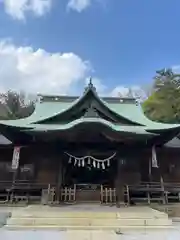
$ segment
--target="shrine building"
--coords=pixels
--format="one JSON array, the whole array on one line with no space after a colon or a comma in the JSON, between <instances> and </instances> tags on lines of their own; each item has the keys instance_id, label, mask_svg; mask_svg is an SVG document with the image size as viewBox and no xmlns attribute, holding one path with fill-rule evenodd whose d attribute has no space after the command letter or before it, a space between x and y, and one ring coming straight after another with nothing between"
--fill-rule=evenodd
<instances>
[{"instance_id":1,"label":"shrine building","mask_svg":"<svg viewBox=\"0 0 180 240\"><path fill-rule=\"evenodd\" d=\"M124 98L102 97L98 96L96 90L91 80L80 97L68 96L58 96L40 95L34 111L32 115L24 119L0 121L0 133L9 140L11 144L0 146L0 192L12 191L11 196L24 196L41 197L43 190L47 188L53 192L53 201L76 202L95 202L99 201L109 203L116 202L119 195L119 201L135 202L131 199L150 198L153 196L157 196L165 202L165 189L166 183L173 184L180 182L180 173L179 148L174 148L166 144L179 135L180 129L180 125L172 124L165 124L152 121L145 116L138 102L132 98ZM154 186L152 192L143 191L142 186L150 186ZM171 196L177 197L178 191ZM176 190L180 188L176 185ZM159 189L156 193L155 189Z\"/></svg>"}]
</instances>

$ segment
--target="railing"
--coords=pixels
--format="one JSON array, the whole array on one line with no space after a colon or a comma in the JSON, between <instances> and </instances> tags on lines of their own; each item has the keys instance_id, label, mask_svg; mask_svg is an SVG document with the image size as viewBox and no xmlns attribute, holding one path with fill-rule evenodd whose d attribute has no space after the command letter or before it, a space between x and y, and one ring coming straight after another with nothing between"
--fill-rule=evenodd
<instances>
[{"instance_id":1,"label":"railing","mask_svg":"<svg viewBox=\"0 0 180 240\"><path fill-rule=\"evenodd\" d=\"M27 203L34 200L41 201L43 191L46 191L48 195L48 203L53 203L57 197L57 192L59 191L58 201L73 203L78 200L76 194L81 188L92 191L94 189L99 191L99 199L102 204L116 204L116 189L106 186L92 185L90 189L83 185L75 185L71 187L62 187L61 189L57 189L57 184L53 183L50 184L45 182L41 183L34 182L28 181L16 181L12 183L11 181L0 181L0 203L23 201ZM148 204L151 204L153 202L159 202L163 203L163 204L176 201L180 202L180 183L173 183L143 182L136 185L128 185L124 186L124 199L125 203L130 204L144 201Z\"/></svg>"},{"instance_id":2,"label":"railing","mask_svg":"<svg viewBox=\"0 0 180 240\"><path fill-rule=\"evenodd\" d=\"M166 200L165 197L164 186L159 183L142 183L138 185L129 185L129 196L130 202L139 202L143 201L148 203L149 204L152 202L160 202L164 204L165 204Z\"/></svg>"},{"instance_id":3,"label":"railing","mask_svg":"<svg viewBox=\"0 0 180 240\"><path fill-rule=\"evenodd\" d=\"M180 202L180 183L166 183L165 182L164 187L166 202L167 204L171 201L176 201Z\"/></svg>"},{"instance_id":4,"label":"railing","mask_svg":"<svg viewBox=\"0 0 180 240\"><path fill-rule=\"evenodd\" d=\"M61 201L65 202L66 204L66 202L70 203L74 203L76 200L76 185L72 186L74 187L65 187L61 189Z\"/></svg>"},{"instance_id":5,"label":"railing","mask_svg":"<svg viewBox=\"0 0 180 240\"><path fill-rule=\"evenodd\" d=\"M124 187L124 202L126 206L130 205L130 196L129 187L130 186L126 185Z\"/></svg>"},{"instance_id":6,"label":"railing","mask_svg":"<svg viewBox=\"0 0 180 240\"><path fill-rule=\"evenodd\" d=\"M116 203L116 189L114 188L105 187L102 185L101 184L101 189L100 198L101 204L112 204Z\"/></svg>"},{"instance_id":7,"label":"railing","mask_svg":"<svg viewBox=\"0 0 180 240\"><path fill-rule=\"evenodd\" d=\"M164 204L168 204L171 201L180 201L180 183L154 182L143 182L138 185L130 185L129 188L130 201L133 202L144 201L148 203L149 204L152 202L160 202Z\"/></svg>"},{"instance_id":8,"label":"railing","mask_svg":"<svg viewBox=\"0 0 180 240\"><path fill-rule=\"evenodd\" d=\"M16 202L23 201L27 203L32 200L36 200L41 201L42 194L42 190L45 189L49 189L50 184L44 182L42 183L33 182L29 181L17 181L13 182L7 181L0 181L0 201L1 203L6 202ZM51 189L54 185L56 184L51 184Z\"/></svg>"}]
</instances>

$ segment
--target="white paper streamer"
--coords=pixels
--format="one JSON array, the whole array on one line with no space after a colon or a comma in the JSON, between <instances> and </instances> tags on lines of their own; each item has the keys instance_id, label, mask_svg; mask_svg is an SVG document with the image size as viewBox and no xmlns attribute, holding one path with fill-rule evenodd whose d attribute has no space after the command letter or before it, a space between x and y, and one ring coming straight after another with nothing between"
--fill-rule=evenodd
<instances>
[{"instance_id":1,"label":"white paper streamer","mask_svg":"<svg viewBox=\"0 0 180 240\"><path fill-rule=\"evenodd\" d=\"M96 163L94 159L93 164L94 168L96 168Z\"/></svg>"},{"instance_id":2,"label":"white paper streamer","mask_svg":"<svg viewBox=\"0 0 180 240\"><path fill-rule=\"evenodd\" d=\"M107 165L109 168L110 164L110 160L117 154L115 153L111 156L105 159L101 160L102 159L97 159L91 156L77 157L74 156L66 152L66 153L69 157L69 161L67 162L72 163L74 163L75 166L76 164L80 167L83 166L83 167L87 165L87 164L90 165L92 164L94 168L100 168L105 169Z\"/></svg>"},{"instance_id":3,"label":"white paper streamer","mask_svg":"<svg viewBox=\"0 0 180 240\"><path fill-rule=\"evenodd\" d=\"M105 169L105 165L103 161L102 165L102 169Z\"/></svg>"}]
</instances>

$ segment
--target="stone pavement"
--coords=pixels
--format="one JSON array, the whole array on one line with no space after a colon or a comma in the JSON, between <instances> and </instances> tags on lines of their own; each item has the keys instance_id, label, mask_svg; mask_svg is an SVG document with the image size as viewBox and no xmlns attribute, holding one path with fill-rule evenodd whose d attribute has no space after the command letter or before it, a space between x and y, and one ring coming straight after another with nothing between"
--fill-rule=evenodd
<instances>
[{"instance_id":1,"label":"stone pavement","mask_svg":"<svg viewBox=\"0 0 180 240\"><path fill-rule=\"evenodd\" d=\"M12 231L0 230L0 239L5 240L25 240L23 239L30 240L38 240L40 239L47 240L51 239L56 240L102 240L100 239L107 240L150 240L154 239L163 240L179 240L180 238L180 230L165 231L160 231L139 233L137 232L120 235L115 233L114 231Z\"/></svg>"}]
</instances>

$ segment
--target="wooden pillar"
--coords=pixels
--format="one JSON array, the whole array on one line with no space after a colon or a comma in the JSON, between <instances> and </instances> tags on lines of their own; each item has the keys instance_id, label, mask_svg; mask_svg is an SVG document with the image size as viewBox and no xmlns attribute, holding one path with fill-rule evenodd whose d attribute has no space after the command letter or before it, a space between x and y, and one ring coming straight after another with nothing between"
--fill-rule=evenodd
<instances>
[{"instance_id":1,"label":"wooden pillar","mask_svg":"<svg viewBox=\"0 0 180 240\"><path fill-rule=\"evenodd\" d=\"M57 199L59 202L60 197L61 189L63 182L63 162L61 158L58 163L58 168L57 183Z\"/></svg>"},{"instance_id":2,"label":"wooden pillar","mask_svg":"<svg viewBox=\"0 0 180 240\"><path fill-rule=\"evenodd\" d=\"M124 173L124 160L120 159L118 159L117 162L117 172L115 181L116 195L116 202L118 207L120 207L121 204L124 204L124 181L123 177Z\"/></svg>"},{"instance_id":3,"label":"wooden pillar","mask_svg":"<svg viewBox=\"0 0 180 240\"><path fill-rule=\"evenodd\" d=\"M139 159L136 159L137 164L139 160L139 170L141 178L141 180L140 178L141 182L147 182L151 181L151 155L150 157L148 152L148 154L144 154L142 151L142 153L138 155Z\"/></svg>"}]
</instances>

